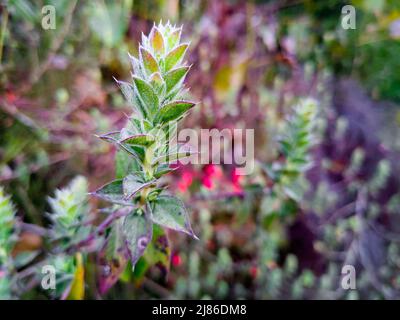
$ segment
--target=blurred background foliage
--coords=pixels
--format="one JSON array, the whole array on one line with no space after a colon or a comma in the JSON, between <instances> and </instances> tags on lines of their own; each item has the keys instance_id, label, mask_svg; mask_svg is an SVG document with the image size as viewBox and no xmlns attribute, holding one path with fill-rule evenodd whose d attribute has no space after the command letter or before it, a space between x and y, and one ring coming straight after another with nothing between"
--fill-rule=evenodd
<instances>
[{"instance_id":1,"label":"blurred background foliage","mask_svg":"<svg viewBox=\"0 0 400 320\"><path fill-rule=\"evenodd\" d=\"M141 34L149 31L154 21L167 20L184 25L184 38L191 41L189 59L193 66L187 80L194 99L203 103L190 114L183 127L194 128L255 128L255 172L248 176L238 176L234 165L192 165L182 167L169 177L170 188L180 193L191 210L194 229L201 240L197 242L180 235L170 233L171 249L161 254L155 248L141 259L133 274L129 267L121 274L120 281L103 298L144 298L379 299L400 298L399 160L400 144L400 59L400 4L397 0L257 1L156 0L140 1L2 0L0 8L0 184L3 188L0 203L23 222L12 256L33 251L38 256L49 249L38 231L23 228L24 223L47 227L51 222L44 213L52 210L47 198L58 194L55 189L66 185L77 175L86 176L91 191L114 177L114 149L93 136L124 125L127 106L112 77L130 79L128 52L136 55ZM287 131L288 119L297 116L293 108L302 97L313 97L317 105L317 116L306 121L301 131L312 121L310 136L315 141L304 150L311 167L299 171L294 180L288 180L289 190L278 176L290 159L281 138ZM85 260L85 298L99 298L96 282L98 270L95 256L89 255ZM357 273L357 291L341 289L341 268L346 264L355 265ZM341 8L350 2L356 9L356 30L341 28ZM43 30L41 9L46 3L56 7L56 29ZM33 288L21 294L26 298L45 298L46 292ZM71 279L71 260L56 260L66 275ZM91 214L96 216L103 204L90 198ZM33 257L24 270L37 270Z\"/></svg>"}]
</instances>

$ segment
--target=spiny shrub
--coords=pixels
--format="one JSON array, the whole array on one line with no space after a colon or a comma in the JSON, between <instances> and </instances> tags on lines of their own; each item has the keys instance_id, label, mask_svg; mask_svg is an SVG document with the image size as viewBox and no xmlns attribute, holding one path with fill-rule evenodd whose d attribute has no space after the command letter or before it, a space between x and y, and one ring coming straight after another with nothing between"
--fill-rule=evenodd
<instances>
[{"instance_id":1,"label":"spiny shrub","mask_svg":"<svg viewBox=\"0 0 400 320\"><path fill-rule=\"evenodd\" d=\"M310 150L315 143L316 139L317 123L317 103L308 97L307 99L301 99L297 105L293 108L292 113L286 120L283 127L283 133L278 142L278 148L282 158L270 164L264 166L265 171L274 183L270 194L265 198L267 203L266 207L271 207L270 202L280 202L278 212L284 215L297 212L298 203L301 201L303 195L307 188L304 174L312 165L312 160L310 157Z\"/></svg>"},{"instance_id":2,"label":"spiny shrub","mask_svg":"<svg viewBox=\"0 0 400 320\"><path fill-rule=\"evenodd\" d=\"M191 227L188 214L181 200L166 193L159 183L160 178L171 171L170 164L193 153L184 145L174 142L173 137L177 129L177 122L186 116L195 103L184 99L186 91L183 82L190 67L183 62L189 43L181 43L182 28L178 28L168 23L164 25L154 25L148 37L143 35L138 58L130 56L133 71L131 83L116 80L133 112L123 130L99 136L103 139L116 145L120 151L117 156L116 163L117 179L105 185L93 193L96 196L119 206L116 218L111 225L111 230L105 246L108 258L119 261L118 265L125 260L122 254L128 254L133 267L137 262L153 239L153 224L185 233L196 238Z\"/></svg>"},{"instance_id":3,"label":"spiny shrub","mask_svg":"<svg viewBox=\"0 0 400 320\"><path fill-rule=\"evenodd\" d=\"M52 211L48 216L52 223L51 236L52 240L58 242L61 250L64 250L82 241L89 235L91 227L89 225L88 227L90 215L89 216L90 208L87 199L88 186L87 181L84 177L78 176L66 187L62 189L56 189L54 197L49 197L48 201L51 207Z\"/></svg>"},{"instance_id":4,"label":"spiny shrub","mask_svg":"<svg viewBox=\"0 0 400 320\"><path fill-rule=\"evenodd\" d=\"M183 62L189 43L181 43L181 29L168 23L164 25L160 23L158 27L154 25L148 37L143 35L138 58L130 56L133 70L131 83L116 81L134 112L128 118L127 124L122 130L99 136L103 139L116 145L119 150L116 157L116 179L91 194L112 203L112 207L102 210L109 214L95 229L90 214L91 210L87 200L88 186L85 178L77 177L65 188L56 191L54 197L49 197L48 201L51 209L48 217L51 223L49 229L41 231L50 248L41 263L28 268L27 274L35 274L34 283L41 283L41 271L39 267L49 265L56 269L56 289L50 293L51 297L66 299L82 299L84 295L84 263L91 251L98 251L98 260L101 271L98 284L100 293L104 293L115 283L130 261L133 268L142 256L140 272L145 272L150 265L159 264L169 268L170 250L164 227L188 234L195 238L185 206L180 199L166 193L159 179L164 175L172 171L171 164L184 157L190 156L193 152L184 144L179 144L173 138L177 132L177 122L186 116L195 103L185 99L186 91L183 82L190 67ZM14 211L10 201L0 188L0 297L10 297L10 285L13 263L10 259L14 240ZM146 249L149 253L143 257Z\"/></svg>"},{"instance_id":5,"label":"spiny shrub","mask_svg":"<svg viewBox=\"0 0 400 320\"><path fill-rule=\"evenodd\" d=\"M88 184L86 178L79 176L71 181L69 185L64 188L56 190L54 197L47 198L51 208L51 213L48 214L51 224L48 236L52 249L45 261L47 264L53 266L56 272L56 290L50 292L53 298L63 298L82 299L84 295L84 283L83 278L84 274L83 265L83 260L88 253L83 251L83 246L90 237L92 229L90 218L90 206L87 199L88 189Z\"/></svg>"}]
</instances>

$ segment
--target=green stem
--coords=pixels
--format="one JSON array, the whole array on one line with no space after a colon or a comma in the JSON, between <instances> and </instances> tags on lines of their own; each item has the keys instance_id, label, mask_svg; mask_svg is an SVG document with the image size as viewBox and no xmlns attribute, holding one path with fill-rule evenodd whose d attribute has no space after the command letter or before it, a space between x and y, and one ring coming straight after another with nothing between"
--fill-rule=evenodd
<instances>
[{"instance_id":1,"label":"green stem","mask_svg":"<svg viewBox=\"0 0 400 320\"><path fill-rule=\"evenodd\" d=\"M154 167L153 169L152 164L154 157L154 146L151 146L147 148L145 154L145 158L143 162L143 168L145 175L146 179L151 180L153 179L154 175Z\"/></svg>"}]
</instances>

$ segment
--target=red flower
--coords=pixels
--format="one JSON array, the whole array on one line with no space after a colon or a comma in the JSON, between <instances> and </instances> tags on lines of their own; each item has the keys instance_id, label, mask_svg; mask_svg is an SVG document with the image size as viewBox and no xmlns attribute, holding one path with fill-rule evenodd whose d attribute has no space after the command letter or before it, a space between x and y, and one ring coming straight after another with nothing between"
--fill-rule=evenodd
<instances>
[{"instance_id":1,"label":"red flower","mask_svg":"<svg viewBox=\"0 0 400 320\"><path fill-rule=\"evenodd\" d=\"M231 178L231 179L233 187L234 192L242 192L243 190L241 184L241 180L243 180L243 176L238 174L238 168L236 168L232 171Z\"/></svg>"},{"instance_id":2,"label":"red flower","mask_svg":"<svg viewBox=\"0 0 400 320\"><path fill-rule=\"evenodd\" d=\"M177 267L181 265L182 263L182 259L180 255L178 254L174 254L172 257L172 265L175 267Z\"/></svg>"},{"instance_id":3,"label":"red flower","mask_svg":"<svg viewBox=\"0 0 400 320\"><path fill-rule=\"evenodd\" d=\"M258 268L256 266L252 266L252 268L251 266L249 272L252 278L255 279L257 277L258 273Z\"/></svg>"},{"instance_id":4,"label":"red flower","mask_svg":"<svg viewBox=\"0 0 400 320\"><path fill-rule=\"evenodd\" d=\"M8 103L14 103L17 99L18 97L14 94L16 93L11 92L7 92L5 95L6 99Z\"/></svg>"},{"instance_id":5,"label":"red flower","mask_svg":"<svg viewBox=\"0 0 400 320\"><path fill-rule=\"evenodd\" d=\"M187 170L183 172L181 179L178 184L178 188L181 192L185 192L191 185L193 181L193 173L190 171Z\"/></svg>"},{"instance_id":6,"label":"red flower","mask_svg":"<svg viewBox=\"0 0 400 320\"><path fill-rule=\"evenodd\" d=\"M209 176L205 176L207 177L203 177L202 182L203 186L207 188L208 189L213 189L214 186L212 180Z\"/></svg>"},{"instance_id":7,"label":"red flower","mask_svg":"<svg viewBox=\"0 0 400 320\"><path fill-rule=\"evenodd\" d=\"M222 178L223 176L223 172L220 166L212 165L214 164L209 164L204 167L203 171L204 175L202 179L202 182L203 186L209 189L213 189L215 186L215 181Z\"/></svg>"}]
</instances>

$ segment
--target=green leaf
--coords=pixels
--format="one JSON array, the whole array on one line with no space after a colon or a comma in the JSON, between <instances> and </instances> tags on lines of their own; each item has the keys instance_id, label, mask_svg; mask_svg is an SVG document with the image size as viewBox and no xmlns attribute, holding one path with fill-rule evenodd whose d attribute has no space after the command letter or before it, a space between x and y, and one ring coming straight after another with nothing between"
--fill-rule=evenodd
<instances>
[{"instance_id":1,"label":"green leaf","mask_svg":"<svg viewBox=\"0 0 400 320\"><path fill-rule=\"evenodd\" d=\"M131 64L133 72L136 76L143 77L145 77L144 73L143 75L143 70L141 69L140 62L138 59L133 56L131 56L128 52L128 55L130 59Z\"/></svg>"},{"instance_id":2,"label":"green leaf","mask_svg":"<svg viewBox=\"0 0 400 320\"><path fill-rule=\"evenodd\" d=\"M184 78L188 71L189 71L190 67L186 66L181 67L177 68L171 70L165 74L164 79L165 79L167 92L170 92L178 83L182 82Z\"/></svg>"},{"instance_id":3,"label":"green leaf","mask_svg":"<svg viewBox=\"0 0 400 320\"><path fill-rule=\"evenodd\" d=\"M160 87L162 86L164 82L160 73L158 72L152 73L149 79L150 83L154 86L152 87Z\"/></svg>"},{"instance_id":4,"label":"green leaf","mask_svg":"<svg viewBox=\"0 0 400 320\"><path fill-rule=\"evenodd\" d=\"M130 278L126 281L133 282L136 287L140 287L148 270L151 268L151 265L145 260L143 256L137 261L137 262L132 273L132 268L131 267L130 269L128 264ZM144 254L145 255L147 254L148 248L147 249Z\"/></svg>"},{"instance_id":5,"label":"green leaf","mask_svg":"<svg viewBox=\"0 0 400 320\"><path fill-rule=\"evenodd\" d=\"M151 220L155 223L164 227L178 231L188 234L196 239L198 239L193 232L190 223L189 217L185 207L181 200L175 197L167 195L160 195L157 199L150 203Z\"/></svg>"},{"instance_id":6,"label":"green leaf","mask_svg":"<svg viewBox=\"0 0 400 320\"><path fill-rule=\"evenodd\" d=\"M164 40L162 35L160 31L159 31L157 27L153 27L151 33L149 37L150 39L150 43L154 51L155 52L159 54L163 54L165 45L164 44Z\"/></svg>"},{"instance_id":7,"label":"green leaf","mask_svg":"<svg viewBox=\"0 0 400 320\"><path fill-rule=\"evenodd\" d=\"M140 162L143 160L144 156L144 151L142 147L134 145L128 145L124 144L119 141L121 135L120 132L111 132L104 135L99 136L99 138L108 142L112 143L116 145L121 149L128 153L129 155L133 156L136 161Z\"/></svg>"},{"instance_id":8,"label":"green leaf","mask_svg":"<svg viewBox=\"0 0 400 320\"><path fill-rule=\"evenodd\" d=\"M159 178L164 175L169 173L177 169L177 167L175 168L170 168L170 166L165 164L163 164L158 166L154 174L155 178Z\"/></svg>"},{"instance_id":9,"label":"green leaf","mask_svg":"<svg viewBox=\"0 0 400 320\"><path fill-rule=\"evenodd\" d=\"M120 143L119 146L124 150L130 155L132 155L135 159L141 163L144 159L145 153L144 147L136 145L128 145Z\"/></svg>"},{"instance_id":10,"label":"green leaf","mask_svg":"<svg viewBox=\"0 0 400 320\"><path fill-rule=\"evenodd\" d=\"M158 109L159 104L159 100L151 85L142 79L135 76L133 76L133 79L138 92L140 98L143 103L146 107L149 114L154 115L155 113Z\"/></svg>"},{"instance_id":11,"label":"green leaf","mask_svg":"<svg viewBox=\"0 0 400 320\"><path fill-rule=\"evenodd\" d=\"M139 100L134 88L132 85L126 82L122 81L120 81L114 78L114 79L117 83L125 98L129 105L134 108L144 117L145 117L146 113L143 106L142 102Z\"/></svg>"},{"instance_id":12,"label":"green leaf","mask_svg":"<svg viewBox=\"0 0 400 320\"><path fill-rule=\"evenodd\" d=\"M127 206L134 206L134 203L125 199L123 191L123 179L117 179L101 187L97 190L91 194L101 199L114 203Z\"/></svg>"},{"instance_id":13,"label":"green leaf","mask_svg":"<svg viewBox=\"0 0 400 320\"><path fill-rule=\"evenodd\" d=\"M130 117L130 121L134 130L135 133L141 133L142 131L142 129L141 120L145 120L143 119L139 119L135 117Z\"/></svg>"},{"instance_id":14,"label":"green leaf","mask_svg":"<svg viewBox=\"0 0 400 320\"><path fill-rule=\"evenodd\" d=\"M153 227L153 235L152 240L144 254L143 258L145 259L149 266L157 265L163 268L163 271L167 274L170 268L170 263L171 249L167 235L163 228L155 224Z\"/></svg>"},{"instance_id":15,"label":"green leaf","mask_svg":"<svg viewBox=\"0 0 400 320\"><path fill-rule=\"evenodd\" d=\"M120 141L122 143L132 145L145 146L149 146L155 142L155 138L153 136L145 134L135 134L137 135L132 135Z\"/></svg>"},{"instance_id":16,"label":"green leaf","mask_svg":"<svg viewBox=\"0 0 400 320\"><path fill-rule=\"evenodd\" d=\"M156 122L160 122L163 123L175 120L177 119L190 109L195 106L195 103L188 101L180 100L179 100L163 105L159 111L156 116Z\"/></svg>"},{"instance_id":17,"label":"green leaf","mask_svg":"<svg viewBox=\"0 0 400 320\"><path fill-rule=\"evenodd\" d=\"M139 258L142 256L146 248L150 242L152 238L152 223L147 214L145 213L140 214L138 210L125 217L122 229L124 233L129 251L130 259L131 257L132 266L134 267Z\"/></svg>"},{"instance_id":18,"label":"green leaf","mask_svg":"<svg viewBox=\"0 0 400 320\"><path fill-rule=\"evenodd\" d=\"M140 57L147 75L150 75L154 73L159 71L158 63L151 53L142 47L140 47Z\"/></svg>"},{"instance_id":19,"label":"green leaf","mask_svg":"<svg viewBox=\"0 0 400 320\"><path fill-rule=\"evenodd\" d=\"M126 82L122 81L120 81L114 78L121 90L126 100L132 105L134 104L134 90L133 86Z\"/></svg>"},{"instance_id":20,"label":"green leaf","mask_svg":"<svg viewBox=\"0 0 400 320\"><path fill-rule=\"evenodd\" d=\"M181 28L174 30L168 37L168 48L173 48L178 44L180 40L181 34L182 29Z\"/></svg>"},{"instance_id":21,"label":"green leaf","mask_svg":"<svg viewBox=\"0 0 400 320\"><path fill-rule=\"evenodd\" d=\"M142 177L136 174L130 174L123 179L123 190L125 198L126 199L130 199L139 191L153 183L154 183L154 181L144 182L143 181Z\"/></svg>"},{"instance_id":22,"label":"green leaf","mask_svg":"<svg viewBox=\"0 0 400 320\"><path fill-rule=\"evenodd\" d=\"M134 172L140 170L140 166L138 162L135 158L129 156L126 152L122 150L118 150L115 157L116 175L116 179L121 179L126 176L129 172Z\"/></svg>"},{"instance_id":23,"label":"green leaf","mask_svg":"<svg viewBox=\"0 0 400 320\"><path fill-rule=\"evenodd\" d=\"M142 124L142 130L146 132L151 130L153 127L154 126L150 123L151 122L145 119L143 119Z\"/></svg>"},{"instance_id":24,"label":"green leaf","mask_svg":"<svg viewBox=\"0 0 400 320\"><path fill-rule=\"evenodd\" d=\"M64 301L67 298L70 291L72 282L77 268L74 257L73 255L68 255L60 253L56 255L49 255L45 262L46 264L53 265L56 270L56 289L51 291L51 296L56 297Z\"/></svg>"},{"instance_id":25,"label":"green leaf","mask_svg":"<svg viewBox=\"0 0 400 320\"><path fill-rule=\"evenodd\" d=\"M169 71L170 70L178 64L183 58L186 51L188 47L188 44L181 44L169 52L165 58L165 71Z\"/></svg>"},{"instance_id":26,"label":"green leaf","mask_svg":"<svg viewBox=\"0 0 400 320\"><path fill-rule=\"evenodd\" d=\"M120 218L113 222L110 232L106 240L106 245L103 247L105 256L108 260L112 260L116 258L120 258L120 255L123 251L123 249L125 245L125 240L124 235L122 231L122 226L123 220L124 219Z\"/></svg>"},{"instance_id":27,"label":"green leaf","mask_svg":"<svg viewBox=\"0 0 400 320\"><path fill-rule=\"evenodd\" d=\"M120 136L120 132L118 131L112 131L114 132L110 132L103 135L97 136L101 139L108 142L114 143L118 142Z\"/></svg>"},{"instance_id":28,"label":"green leaf","mask_svg":"<svg viewBox=\"0 0 400 320\"><path fill-rule=\"evenodd\" d=\"M159 100L163 100L164 95L165 97L166 89L166 85L164 80L159 72L158 72L151 74L149 81L159 98Z\"/></svg>"},{"instance_id":29,"label":"green leaf","mask_svg":"<svg viewBox=\"0 0 400 320\"><path fill-rule=\"evenodd\" d=\"M133 274L133 282L138 286L141 284L147 272L151 267L155 266L159 268L165 278L167 276L170 269L170 265L171 249L167 235L163 228L153 223L153 233L152 240L145 251L143 255L136 264Z\"/></svg>"},{"instance_id":30,"label":"green leaf","mask_svg":"<svg viewBox=\"0 0 400 320\"><path fill-rule=\"evenodd\" d=\"M166 187L162 188L153 188L148 194L146 199L150 202L153 201L164 191Z\"/></svg>"},{"instance_id":31,"label":"green leaf","mask_svg":"<svg viewBox=\"0 0 400 320\"><path fill-rule=\"evenodd\" d=\"M180 86L175 86L166 96L164 100L166 102L170 102L178 96L182 96L183 94L186 90L184 89Z\"/></svg>"},{"instance_id":32,"label":"green leaf","mask_svg":"<svg viewBox=\"0 0 400 320\"><path fill-rule=\"evenodd\" d=\"M194 150L193 151L191 146L187 144L177 144L168 150L166 154L163 154L159 156L154 159L152 165L164 163L168 163L175 162L180 159L191 156L192 155L198 153L198 152Z\"/></svg>"},{"instance_id":33,"label":"green leaf","mask_svg":"<svg viewBox=\"0 0 400 320\"><path fill-rule=\"evenodd\" d=\"M129 256L125 242L125 238L122 229L123 218L119 218L113 223L109 234L104 245L99 253L98 264L100 268L98 275L99 292L102 294L106 293L118 280L128 262Z\"/></svg>"}]
</instances>

